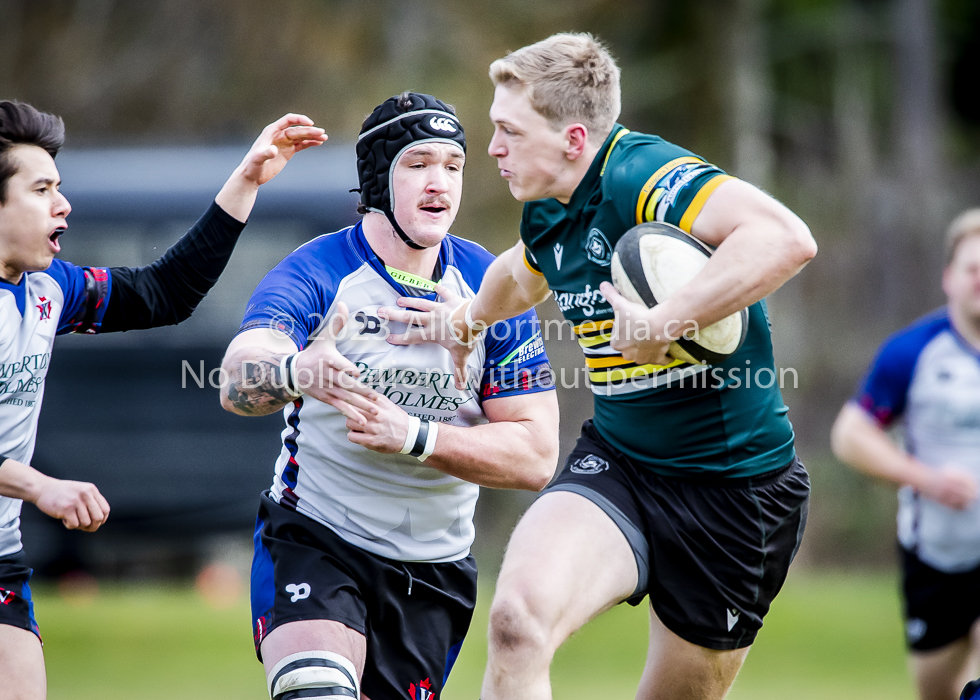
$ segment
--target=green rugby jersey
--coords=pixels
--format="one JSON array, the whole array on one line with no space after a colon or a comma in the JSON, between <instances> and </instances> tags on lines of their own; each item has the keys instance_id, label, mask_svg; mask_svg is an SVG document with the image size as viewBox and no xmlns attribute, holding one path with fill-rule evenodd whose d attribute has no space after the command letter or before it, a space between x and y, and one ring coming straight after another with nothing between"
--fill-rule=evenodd
<instances>
[{"instance_id":1,"label":"green rugby jersey","mask_svg":"<svg viewBox=\"0 0 980 700\"><path fill-rule=\"evenodd\" d=\"M665 366L629 363L609 345L614 312L599 290L601 281L610 281L610 261L616 243L631 226L648 221L668 222L688 232L710 194L730 176L690 152L654 136L631 132L617 123L566 206L553 198L525 203L520 233L525 246L525 263L533 272L544 275L566 319L571 322L583 350L595 404L594 426L607 441L641 465L663 474L738 477L758 475L789 464L795 455L793 431L778 387L779 379L773 357L768 317L764 300L750 306L746 341L737 353L716 365L692 365L677 360Z\"/></svg>"}]
</instances>

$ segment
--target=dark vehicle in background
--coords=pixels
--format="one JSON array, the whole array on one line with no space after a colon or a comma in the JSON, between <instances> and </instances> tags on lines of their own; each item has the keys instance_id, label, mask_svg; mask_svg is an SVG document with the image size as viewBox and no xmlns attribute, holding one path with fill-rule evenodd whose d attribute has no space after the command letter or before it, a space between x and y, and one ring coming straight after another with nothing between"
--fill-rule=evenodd
<instances>
[{"instance_id":1,"label":"dark vehicle in background","mask_svg":"<svg viewBox=\"0 0 980 700\"><path fill-rule=\"evenodd\" d=\"M233 533L245 542L253 526L259 492L270 486L283 423L281 415L244 419L220 410L216 386L222 354L239 326L248 297L263 275L301 243L355 222L357 196L348 191L357 184L352 147L327 145L298 154L281 175L264 187L227 270L191 319L176 327L92 337L61 336L48 375L33 465L51 476L94 482L111 504L111 517L96 534L70 532L26 503L23 510L24 539L29 561L39 575L57 576L80 569L99 576L180 575L193 572L220 535ZM66 150L56 159L63 179L62 190L73 206L60 257L82 265L129 266L149 264L177 240L206 208L248 147L240 145L226 147L136 148Z\"/></svg>"}]
</instances>

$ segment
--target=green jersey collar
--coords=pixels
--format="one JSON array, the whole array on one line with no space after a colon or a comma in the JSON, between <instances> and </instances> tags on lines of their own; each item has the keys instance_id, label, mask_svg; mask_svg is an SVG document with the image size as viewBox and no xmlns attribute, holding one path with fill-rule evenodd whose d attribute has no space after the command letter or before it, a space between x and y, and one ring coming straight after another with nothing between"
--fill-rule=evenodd
<instances>
[{"instance_id":1,"label":"green jersey collar","mask_svg":"<svg viewBox=\"0 0 980 700\"><path fill-rule=\"evenodd\" d=\"M597 153L587 172L574 191L566 208L566 216L577 216L590 198L596 184L604 174L606 166L613 149L620 138L630 131L618 123L614 125L609 135Z\"/></svg>"}]
</instances>

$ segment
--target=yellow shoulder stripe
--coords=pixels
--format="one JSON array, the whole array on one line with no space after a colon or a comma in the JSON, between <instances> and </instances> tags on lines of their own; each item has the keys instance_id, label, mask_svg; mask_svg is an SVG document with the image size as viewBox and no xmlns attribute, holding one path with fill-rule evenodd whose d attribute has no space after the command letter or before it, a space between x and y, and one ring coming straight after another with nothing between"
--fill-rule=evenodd
<instances>
[{"instance_id":1,"label":"yellow shoulder stripe","mask_svg":"<svg viewBox=\"0 0 980 700\"><path fill-rule=\"evenodd\" d=\"M627 134L630 133L630 129L622 128L613 139L607 152L600 173L600 177L603 176L610 157L613 150L620 139Z\"/></svg>"},{"instance_id":2,"label":"yellow shoulder stripe","mask_svg":"<svg viewBox=\"0 0 980 700\"><path fill-rule=\"evenodd\" d=\"M644 219L647 201L651 192L659 181L669 172L680 165L688 163L704 163L702 159L691 156L685 156L673 160L665 164L652 175L647 181L642 189L637 202L636 211L636 225L653 219L651 218ZM652 215L653 211L648 213Z\"/></svg>"},{"instance_id":3,"label":"yellow shoulder stripe","mask_svg":"<svg viewBox=\"0 0 980 700\"><path fill-rule=\"evenodd\" d=\"M708 198L717 188L721 184L729 180L735 179L733 176L721 174L705 183L696 195L680 220L679 227L686 232L690 233L694 222L701 211Z\"/></svg>"},{"instance_id":4,"label":"yellow shoulder stripe","mask_svg":"<svg viewBox=\"0 0 980 700\"><path fill-rule=\"evenodd\" d=\"M539 276L543 276L543 272L534 268L531 264L527 256L527 250L525 249L522 259L526 267L534 274Z\"/></svg>"}]
</instances>

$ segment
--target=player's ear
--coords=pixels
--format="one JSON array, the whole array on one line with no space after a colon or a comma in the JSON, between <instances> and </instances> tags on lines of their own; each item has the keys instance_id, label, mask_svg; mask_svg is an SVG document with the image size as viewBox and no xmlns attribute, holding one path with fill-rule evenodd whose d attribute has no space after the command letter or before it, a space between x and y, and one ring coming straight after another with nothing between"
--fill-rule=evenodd
<instances>
[{"instance_id":1,"label":"player's ear","mask_svg":"<svg viewBox=\"0 0 980 700\"><path fill-rule=\"evenodd\" d=\"M588 139L588 130L586 126L580 123L574 123L565 127L565 136L566 144L565 151L566 157L570 160L577 160L584 152L586 148Z\"/></svg>"}]
</instances>

